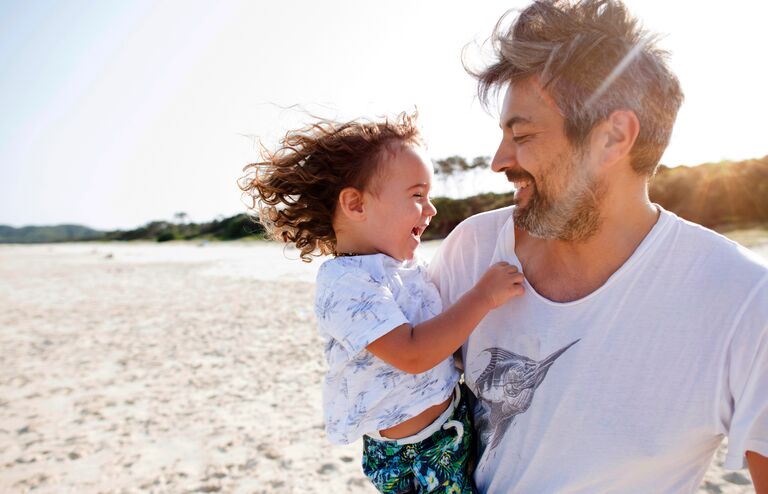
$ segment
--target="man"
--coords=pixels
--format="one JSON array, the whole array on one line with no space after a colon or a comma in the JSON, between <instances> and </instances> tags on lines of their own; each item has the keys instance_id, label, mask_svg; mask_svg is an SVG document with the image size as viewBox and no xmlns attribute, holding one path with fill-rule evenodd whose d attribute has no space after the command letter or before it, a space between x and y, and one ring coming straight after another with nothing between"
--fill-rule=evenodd
<instances>
[{"instance_id":1,"label":"man","mask_svg":"<svg viewBox=\"0 0 768 494\"><path fill-rule=\"evenodd\" d=\"M758 493L768 493L768 267L755 256L721 236L679 218L648 201L647 185L669 140L682 95L678 81L666 65L664 55L618 0L585 0L575 4L552 1L537 2L522 11L509 29L500 26L493 39L497 61L476 75L484 103L495 90L506 90L500 121L503 136L491 166L516 185L514 207L484 213L466 220L446 239L430 269L447 305L458 299L493 262L506 261L522 268L526 293L487 315L462 349L466 382L477 398L474 414L480 440L475 481L484 493L695 493L722 438L729 437L726 468L742 468L746 458Z\"/></svg>"}]
</instances>

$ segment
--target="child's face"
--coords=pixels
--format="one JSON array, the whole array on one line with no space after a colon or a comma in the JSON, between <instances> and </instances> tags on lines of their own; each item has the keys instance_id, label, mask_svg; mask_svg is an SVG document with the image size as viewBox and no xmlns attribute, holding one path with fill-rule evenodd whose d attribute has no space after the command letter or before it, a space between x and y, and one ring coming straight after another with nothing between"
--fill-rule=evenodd
<instances>
[{"instance_id":1,"label":"child's face","mask_svg":"<svg viewBox=\"0 0 768 494\"><path fill-rule=\"evenodd\" d=\"M433 176L433 170L431 162L422 148L404 145L393 155L385 156L379 172L374 178L373 191L365 193L366 209L365 227L367 236L373 248L377 251L399 260L412 259L419 244L421 235L437 211L429 198Z\"/></svg>"}]
</instances>

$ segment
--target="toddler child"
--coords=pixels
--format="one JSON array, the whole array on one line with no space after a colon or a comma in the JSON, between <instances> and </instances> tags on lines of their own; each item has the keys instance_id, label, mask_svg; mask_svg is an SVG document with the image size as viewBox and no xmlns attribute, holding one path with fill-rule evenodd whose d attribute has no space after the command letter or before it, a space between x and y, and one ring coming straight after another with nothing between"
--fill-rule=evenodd
<instances>
[{"instance_id":1,"label":"toddler child","mask_svg":"<svg viewBox=\"0 0 768 494\"><path fill-rule=\"evenodd\" d=\"M241 186L251 197L260 221L272 237L296 246L307 263L312 255L334 255L319 268L316 287L316 313L328 368L323 385L325 427L330 442L347 444L363 437L363 471L381 492L474 492L469 464L473 434L465 391L458 386L460 375L451 357L487 313L523 291L522 276L515 267L502 262L491 267L473 288L448 309L442 311L440 295L427 276L424 264L414 256L422 234L437 211L429 198L433 172L413 116L402 113L393 121L336 123L323 121L287 134L276 152L264 151L266 161L247 166L252 172Z\"/></svg>"}]
</instances>

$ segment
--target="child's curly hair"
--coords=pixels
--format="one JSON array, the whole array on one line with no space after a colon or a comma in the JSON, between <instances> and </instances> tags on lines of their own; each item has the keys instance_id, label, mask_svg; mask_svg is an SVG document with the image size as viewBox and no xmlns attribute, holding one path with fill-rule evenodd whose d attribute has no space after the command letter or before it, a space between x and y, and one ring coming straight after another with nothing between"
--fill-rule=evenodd
<instances>
[{"instance_id":1,"label":"child's curly hair","mask_svg":"<svg viewBox=\"0 0 768 494\"><path fill-rule=\"evenodd\" d=\"M392 120L386 118L383 122L353 121L345 123L323 120L301 129L287 132L276 151L262 150L261 157L264 161L247 165L243 170L247 174L239 180L240 189L252 200L248 214L263 225L269 237L288 243L293 243L300 251L302 261L311 262L311 255L327 255L335 252L336 238L332 223L339 195L343 188L352 187L362 191L371 189L371 179L377 171L385 153L395 153L400 145L424 145L416 123L417 115L403 112Z\"/></svg>"}]
</instances>

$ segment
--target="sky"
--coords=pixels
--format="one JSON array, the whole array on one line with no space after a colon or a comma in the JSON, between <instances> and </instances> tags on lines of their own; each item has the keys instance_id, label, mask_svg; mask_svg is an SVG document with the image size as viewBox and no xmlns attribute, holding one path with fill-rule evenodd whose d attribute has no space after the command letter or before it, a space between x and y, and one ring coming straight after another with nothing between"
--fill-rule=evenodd
<instances>
[{"instance_id":1,"label":"sky","mask_svg":"<svg viewBox=\"0 0 768 494\"><path fill-rule=\"evenodd\" d=\"M402 0L383 2L341 1L131 0L2 0L0 10L0 223L14 226L74 223L101 229L134 228L153 220L172 220L177 211L200 223L246 210L236 183L243 166L258 159L258 141L271 148L287 130L306 124L313 115L334 119L371 118L417 108L431 158L492 156L500 136L496 113L484 111L475 96L475 83L462 67L461 54L465 45L475 55L502 13L528 3L516 0L478 2ZM768 3L739 0L705 6L701 3L660 0L630 0L626 3L648 28L663 34L661 45L672 52L670 62L687 95L662 163L672 166L767 156L768 72L764 26ZM504 178L489 171L471 184L477 189L501 191L511 188Z\"/></svg>"}]
</instances>

